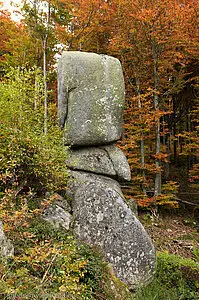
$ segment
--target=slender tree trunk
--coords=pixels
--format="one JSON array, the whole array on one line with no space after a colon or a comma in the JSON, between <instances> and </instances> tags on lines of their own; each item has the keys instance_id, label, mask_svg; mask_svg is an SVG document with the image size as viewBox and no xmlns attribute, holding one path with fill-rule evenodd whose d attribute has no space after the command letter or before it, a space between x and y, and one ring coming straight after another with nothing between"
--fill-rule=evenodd
<instances>
[{"instance_id":1,"label":"slender tree trunk","mask_svg":"<svg viewBox=\"0 0 199 300\"><path fill-rule=\"evenodd\" d=\"M157 93L159 88L159 81L158 66L158 62L157 53L156 44L154 44L153 47L154 68L154 87L155 91L153 99L156 112L160 111L159 110L159 97ZM156 157L155 164L157 171L155 178L155 188L154 195L156 196L160 194L161 194L161 179L160 160L157 158ZM157 156L160 152L160 119L159 116L156 125L156 154Z\"/></svg>"},{"instance_id":2,"label":"slender tree trunk","mask_svg":"<svg viewBox=\"0 0 199 300\"><path fill-rule=\"evenodd\" d=\"M50 5L48 1L48 10L46 22L46 33L43 42L43 69L44 87L44 134L46 135L48 130L47 126L48 112L48 96L47 79L47 46L48 34L50 19Z\"/></svg>"},{"instance_id":3,"label":"slender tree trunk","mask_svg":"<svg viewBox=\"0 0 199 300\"><path fill-rule=\"evenodd\" d=\"M37 108L38 94L38 86L37 77L35 74L35 88L34 103L34 110L38 109Z\"/></svg>"},{"instance_id":4,"label":"slender tree trunk","mask_svg":"<svg viewBox=\"0 0 199 300\"><path fill-rule=\"evenodd\" d=\"M154 193L156 197L158 195L161 194L161 178L160 163L159 159L156 158L155 163L157 171L155 178L155 191ZM160 153L160 119L157 120L156 131L156 155Z\"/></svg>"},{"instance_id":5,"label":"slender tree trunk","mask_svg":"<svg viewBox=\"0 0 199 300\"><path fill-rule=\"evenodd\" d=\"M173 148L174 160L174 164L178 163L177 162L177 148L176 133L176 114L177 110L176 105L176 100L174 97L173 112L174 117L173 124Z\"/></svg>"},{"instance_id":6,"label":"slender tree trunk","mask_svg":"<svg viewBox=\"0 0 199 300\"><path fill-rule=\"evenodd\" d=\"M165 126L166 120L164 115L163 118L163 134L164 132L163 139L163 144L166 148L167 157L167 161L164 164L164 175L167 180L169 177L169 171L170 155L170 138L168 133L165 134Z\"/></svg>"},{"instance_id":7,"label":"slender tree trunk","mask_svg":"<svg viewBox=\"0 0 199 300\"><path fill-rule=\"evenodd\" d=\"M47 126L48 110L48 103L47 86L47 74L46 57L47 40L47 38L45 38L43 42L43 71L44 87L44 133L46 136L47 132Z\"/></svg>"},{"instance_id":8,"label":"slender tree trunk","mask_svg":"<svg viewBox=\"0 0 199 300\"><path fill-rule=\"evenodd\" d=\"M169 165L170 161L170 136L168 136L166 144L166 150L168 157L167 155L167 160L168 160L165 164L165 177L168 181L170 173L170 163Z\"/></svg>"},{"instance_id":9,"label":"slender tree trunk","mask_svg":"<svg viewBox=\"0 0 199 300\"><path fill-rule=\"evenodd\" d=\"M142 169L143 183L144 183L142 189L143 189L143 193L146 194L146 190L145 186L146 180L146 176L144 168L145 168L145 157L144 142L143 133L141 133L140 142L140 157ZM136 78L136 89L138 100L138 108L141 109L142 107L142 105L140 97L141 96L140 89L140 85L139 80L140 79ZM142 118L140 114L139 116L140 122L142 122Z\"/></svg>"}]
</instances>

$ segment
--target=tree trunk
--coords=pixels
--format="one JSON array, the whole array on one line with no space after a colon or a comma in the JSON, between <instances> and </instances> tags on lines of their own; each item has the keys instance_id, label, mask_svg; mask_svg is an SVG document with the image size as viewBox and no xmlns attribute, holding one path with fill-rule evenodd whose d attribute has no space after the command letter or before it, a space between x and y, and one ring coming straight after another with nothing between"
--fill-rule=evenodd
<instances>
[{"instance_id":1,"label":"tree trunk","mask_svg":"<svg viewBox=\"0 0 199 300\"><path fill-rule=\"evenodd\" d=\"M144 183L142 189L144 194L146 194L146 190L145 186L146 182L146 177L144 167L145 169L145 157L144 142L143 135L141 132L140 141L140 157L142 169L143 183ZM138 108L141 109L142 107L142 105L140 97L141 96L140 89L139 79L137 77L136 79L136 91L138 99ZM142 119L142 118L140 114L139 117L141 123Z\"/></svg>"},{"instance_id":2,"label":"tree trunk","mask_svg":"<svg viewBox=\"0 0 199 300\"><path fill-rule=\"evenodd\" d=\"M47 80L47 46L48 34L50 19L50 5L48 1L48 10L46 22L46 33L43 42L43 69L44 87L44 134L46 135L48 130L47 126L48 112L48 97Z\"/></svg>"},{"instance_id":3,"label":"tree trunk","mask_svg":"<svg viewBox=\"0 0 199 300\"><path fill-rule=\"evenodd\" d=\"M158 195L161 194L161 177L160 162L158 158L156 158L155 163L157 171L155 178L155 191L154 193L156 197ZM156 155L160 153L160 119L158 119L156 127Z\"/></svg>"},{"instance_id":4,"label":"tree trunk","mask_svg":"<svg viewBox=\"0 0 199 300\"><path fill-rule=\"evenodd\" d=\"M38 109L37 108L38 94L38 84L36 74L35 77L35 88L34 103L34 110Z\"/></svg>"},{"instance_id":5,"label":"tree trunk","mask_svg":"<svg viewBox=\"0 0 199 300\"><path fill-rule=\"evenodd\" d=\"M165 164L165 177L168 181L170 174L170 133L168 137L167 136L166 148L167 156L168 154L167 160L168 160Z\"/></svg>"},{"instance_id":6,"label":"tree trunk","mask_svg":"<svg viewBox=\"0 0 199 300\"><path fill-rule=\"evenodd\" d=\"M47 73L46 60L46 54L47 42L47 38L46 36L43 42L43 71L44 87L44 133L46 136L47 132L47 124L48 110L47 112L48 108L48 103L47 86L47 75L46 77Z\"/></svg>"},{"instance_id":7,"label":"tree trunk","mask_svg":"<svg viewBox=\"0 0 199 300\"><path fill-rule=\"evenodd\" d=\"M158 92L159 84L158 64L157 46L155 42L152 45L153 54L154 66L154 97L153 97L155 109L157 113L159 110L159 97L157 93ZM155 181L154 196L159 196L157 195L161 194L161 179L160 160L157 158L156 157L155 164L157 172L155 177ZM160 119L159 116L156 125L156 154L157 156L160 152Z\"/></svg>"}]
</instances>

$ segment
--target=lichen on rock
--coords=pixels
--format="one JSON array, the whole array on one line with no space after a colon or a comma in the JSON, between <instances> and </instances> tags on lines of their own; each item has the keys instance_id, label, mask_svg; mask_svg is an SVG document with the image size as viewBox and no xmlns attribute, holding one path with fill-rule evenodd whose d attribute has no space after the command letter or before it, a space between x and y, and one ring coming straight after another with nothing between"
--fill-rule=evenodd
<instances>
[{"instance_id":1,"label":"lichen on rock","mask_svg":"<svg viewBox=\"0 0 199 300\"><path fill-rule=\"evenodd\" d=\"M84 183L81 175L81 184L78 185L77 180L75 186L75 191L72 202L73 214L73 228L77 238L97 247L101 250L112 267L117 277L127 284L133 289L140 285L148 282L153 277L155 269L155 250L153 245L143 226L125 203L122 196L122 192L115 188L118 184L113 180L108 182L101 177L99 181L97 177L85 177ZM78 178L78 173L75 177Z\"/></svg>"}]
</instances>

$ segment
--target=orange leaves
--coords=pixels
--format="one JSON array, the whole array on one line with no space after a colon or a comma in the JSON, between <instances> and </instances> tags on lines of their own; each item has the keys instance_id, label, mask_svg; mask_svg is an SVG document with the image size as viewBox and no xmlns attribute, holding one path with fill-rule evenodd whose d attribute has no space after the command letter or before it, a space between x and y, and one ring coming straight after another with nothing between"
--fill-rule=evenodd
<instances>
[{"instance_id":1,"label":"orange leaves","mask_svg":"<svg viewBox=\"0 0 199 300\"><path fill-rule=\"evenodd\" d=\"M163 162L168 162L168 154L166 153L167 154L160 152L154 155L151 156L154 157L154 158L159 160Z\"/></svg>"},{"instance_id":2,"label":"orange leaves","mask_svg":"<svg viewBox=\"0 0 199 300\"><path fill-rule=\"evenodd\" d=\"M170 208L175 209L179 207L178 203L175 199L175 194L171 195L172 194L166 194L162 193L162 194L156 197L148 198L150 197L144 196L137 196L136 199L137 204L141 207L145 207L160 206L164 206Z\"/></svg>"},{"instance_id":3,"label":"orange leaves","mask_svg":"<svg viewBox=\"0 0 199 300\"><path fill-rule=\"evenodd\" d=\"M142 197L143 198L138 198L136 201L139 206L142 207L148 207L155 203L155 199L154 198Z\"/></svg>"}]
</instances>

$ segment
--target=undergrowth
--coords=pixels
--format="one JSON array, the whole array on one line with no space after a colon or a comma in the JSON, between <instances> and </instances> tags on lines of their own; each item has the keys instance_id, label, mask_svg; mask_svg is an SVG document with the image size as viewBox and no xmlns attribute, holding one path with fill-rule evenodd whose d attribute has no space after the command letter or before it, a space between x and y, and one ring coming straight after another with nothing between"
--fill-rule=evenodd
<instances>
[{"instance_id":1,"label":"undergrowth","mask_svg":"<svg viewBox=\"0 0 199 300\"><path fill-rule=\"evenodd\" d=\"M14 244L16 251L15 255L7 259L1 259L0 264L0 274L1 278L0 285L0 299L81 299L128 299L130 295L124 284L114 278L108 266L104 261L102 255L96 250L91 248L87 245L78 243L69 233L64 230L55 230L38 216L31 220L29 225L26 229L26 233L23 237L24 243L14 235L10 233L9 236ZM25 232L23 229L21 233Z\"/></svg>"}]
</instances>

